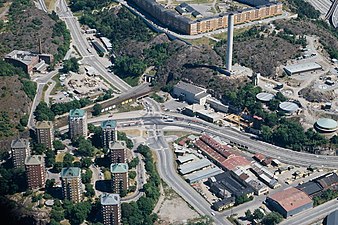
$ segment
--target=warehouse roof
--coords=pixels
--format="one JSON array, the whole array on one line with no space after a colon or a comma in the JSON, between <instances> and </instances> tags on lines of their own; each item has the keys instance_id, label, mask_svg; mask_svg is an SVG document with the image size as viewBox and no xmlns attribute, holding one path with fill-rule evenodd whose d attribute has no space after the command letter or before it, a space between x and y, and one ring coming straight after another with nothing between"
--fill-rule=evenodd
<instances>
[{"instance_id":1,"label":"warehouse roof","mask_svg":"<svg viewBox=\"0 0 338 225\"><path fill-rule=\"evenodd\" d=\"M181 156L177 157L177 161L182 164L183 163L185 163L192 160L196 159L198 158L194 155L192 154L188 154L184 156Z\"/></svg>"},{"instance_id":2,"label":"warehouse roof","mask_svg":"<svg viewBox=\"0 0 338 225\"><path fill-rule=\"evenodd\" d=\"M237 168L238 167L243 167L247 166L251 164L247 159L241 156L235 156L231 157L222 162L222 166L224 167L228 170L233 170Z\"/></svg>"},{"instance_id":3,"label":"warehouse roof","mask_svg":"<svg viewBox=\"0 0 338 225\"><path fill-rule=\"evenodd\" d=\"M211 165L211 162L207 159L203 158L203 159L196 161L188 163L185 164L180 166L179 169L182 175L187 174L197 170L199 170L203 168Z\"/></svg>"},{"instance_id":4,"label":"warehouse roof","mask_svg":"<svg viewBox=\"0 0 338 225\"><path fill-rule=\"evenodd\" d=\"M195 95L197 95L201 93L201 92L205 92L206 90L203 88L196 86L195 85L180 81L181 82L179 82L174 86L181 89L182 89Z\"/></svg>"},{"instance_id":5,"label":"warehouse roof","mask_svg":"<svg viewBox=\"0 0 338 225\"><path fill-rule=\"evenodd\" d=\"M308 62L310 63L304 63L289 65L284 67L284 69L288 74L292 74L304 72L315 70L321 69L323 67L317 63L313 62Z\"/></svg>"},{"instance_id":6,"label":"warehouse roof","mask_svg":"<svg viewBox=\"0 0 338 225\"><path fill-rule=\"evenodd\" d=\"M321 191L322 191L323 188L317 183L313 181L309 181L311 182L307 182L297 186L296 188L304 192L310 196Z\"/></svg>"},{"instance_id":7,"label":"warehouse roof","mask_svg":"<svg viewBox=\"0 0 338 225\"><path fill-rule=\"evenodd\" d=\"M113 194L106 193L102 194L100 199L101 201L101 205L116 205L120 204L120 198L119 194Z\"/></svg>"},{"instance_id":8,"label":"warehouse roof","mask_svg":"<svg viewBox=\"0 0 338 225\"><path fill-rule=\"evenodd\" d=\"M283 208L287 211L291 211L300 207L307 204L312 203L312 201L308 195L302 191L298 190L299 189L292 187L288 187L290 188L284 189L284 190L271 195L268 197L276 202Z\"/></svg>"},{"instance_id":9,"label":"warehouse roof","mask_svg":"<svg viewBox=\"0 0 338 225\"><path fill-rule=\"evenodd\" d=\"M215 168L206 169L195 172L191 174L186 175L185 178L191 183L193 183L203 179L206 179L210 177L214 176L223 172L224 171L217 167L213 167Z\"/></svg>"}]
</instances>

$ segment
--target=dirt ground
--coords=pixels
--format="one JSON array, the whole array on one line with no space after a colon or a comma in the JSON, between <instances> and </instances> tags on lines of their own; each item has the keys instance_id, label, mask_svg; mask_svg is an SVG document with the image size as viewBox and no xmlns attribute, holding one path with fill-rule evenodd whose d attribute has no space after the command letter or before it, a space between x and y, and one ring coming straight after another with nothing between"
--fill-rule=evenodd
<instances>
[{"instance_id":1,"label":"dirt ground","mask_svg":"<svg viewBox=\"0 0 338 225\"><path fill-rule=\"evenodd\" d=\"M164 187L165 197L157 213L159 217L159 224L163 225L167 225L171 224L173 225L184 224L189 220L191 220L196 219L200 217L198 213L189 207L189 205L175 192L174 192L170 187L166 186Z\"/></svg>"}]
</instances>

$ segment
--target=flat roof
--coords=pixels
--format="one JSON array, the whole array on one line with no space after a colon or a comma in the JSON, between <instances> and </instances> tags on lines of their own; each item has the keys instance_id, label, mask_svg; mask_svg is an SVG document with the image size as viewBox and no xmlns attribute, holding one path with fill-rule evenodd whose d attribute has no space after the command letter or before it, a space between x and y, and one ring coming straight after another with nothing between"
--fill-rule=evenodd
<instances>
[{"instance_id":1,"label":"flat roof","mask_svg":"<svg viewBox=\"0 0 338 225\"><path fill-rule=\"evenodd\" d=\"M128 171L128 164L126 163L117 163L115 164L111 164L110 169L112 174L113 173L127 173Z\"/></svg>"},{"instance_id":2,"label":"flat roof","mask_svg":"<svg viewBox=\"0 0 338 225\"><path fill-rule=\"evenodd\" d=\"M322 66L319 64L315 62L310 62L308 63L302 63L289 65L284 67L284 69L287 73L292 74L298 73L305 72L309 71L314 70L322 69Z\"/></svg>"},{"instance_id":3,"label":"flat roof","mask_svg":"<svg viewBox=\"0 0 338 225\"><path fill-rule=\"evenodd\" d=\"M326 129L330 130L333 130L338 128L338 124L335 120L328 118L321 118L316 121L317 126L320 126L318 127Z\"/></svg>"},{"instance_id":4,"label":"flat roof","mask_svg":"<svg viewBox=\"0 0 338 225\"><path fill-rule=\"evenodd\" d=\"M260 94L259 92L256 96L257 99L264 102L267 102L273 99L274 97L274 95L270 93L262 92Z\"/></svg>"},{"instance_id":5,"label":"flat roof","mask_svg":"<svg viewBox=\"0 0 338 225\"><path fill-rule=\"evenodd\" d=\"M207 159L203 158L203 159L196 161L184 164L179 167L180 173L184 175L185 174L191 173L191 172L202 169L203 168L211 165L212 163Z\"/></svg>"},{"instance_id":6,"label":"flat roof","mask_svg":"<svg viewBox=\"0 0 338 225\"><path fill-rule=\"evenodd\" d=\"M109 39L105 37L100 37L101 40L105 46L108 50L112 48L112 45Z\"/></svg>"},{"instance_id":7,"label":"flat roof","mask_svg":"<svg viewBox=\"0 0 338 225\"><path fill-rule=\"evenodd\" d=\"M184 176L190 183L196 182L203 179L207 179L208 178L219 174L223 172L224 171L217 167L213 167L215 168L211 168L198 171L188 175Z\"/></svg>"},{"instance_id":8,"label":"flat roof","mask_svg":"<svg viewBox=\"0 0 338 225\"><path fill-rule=\"evenodd\" d=\"M101 205L116 205L120 204L120 198L119 194L115 194L105 193L101 195L100 199Z\"/></svg>"},{"instance_id":9,"label":"flat roof","mask_svg":"<svg viewBox=\"0 0 338 225\"><path fill-rule=\"evenodd\" d=\"M268 197L276 202L283 208L288 212L303 206L312 202L311 198L305 193L293 187L288 187L290 188L284 189L284 190L271 195Z\"/></svg>"},{"instance_id":10,"label":"flat roof","mask_svg":"<svg viewBox=\"0 0 338 225\"><path fill-rule=\"evenodd\" d=\"M206 89L196 86L192 84L181 81L179 82L174 86L177 88L179 88L195 95L197 95L201 93L202 92L206 92Z\"/></svg>"},{"instance_id":11,"label":"flat roof","mask_svg":"<svg viewBox=\"0 0 338 225\"><path fill-rule=\"evenodd\" d=\"M194 155L192 154L188 154L184 156L181 156L177 157L177 162L178 160L181 164L187 162L191 160L197 159L198 158Z\"/></svg>"},{"instance_id":12,"label":"flat roof","mask_svg":"<svg viewBox=\"0 0 338 225\"><path fill-rule=\"evenodd\" d=\"M279 104L279 108L283 110L284 111L293 113L294 112L298 110L299 108L299 107L296 103L290 102L286 101L288 102L282 102Z\"/></svg>"},{"instance_id":13,"label":"flat roof","mask_svg":"<svg viewBox=\"0 0 338 225\"><path fill-rule=\"evenodd\" d=\"M30 52L29 51L13 50L13 51L6 55L5 58L9 58L17 60L27 65L30 65L32 63L33 59L38 57L38 55Z\"/></svg>"}]
</instances>

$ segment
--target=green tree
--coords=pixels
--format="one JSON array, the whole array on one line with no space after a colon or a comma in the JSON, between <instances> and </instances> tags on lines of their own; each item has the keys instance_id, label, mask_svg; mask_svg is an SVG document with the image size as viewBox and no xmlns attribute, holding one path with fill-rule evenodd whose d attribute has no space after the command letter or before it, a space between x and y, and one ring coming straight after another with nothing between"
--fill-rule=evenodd
<instances>
[{"instance_id":1,"label":"green tree","mask_svg":"<svg viewBox=\"0 0 338 225\"><path fill-rule=\"evenodd\" d=\"M130 169L135 168L136 168L136 167L139 163L139 158L137 157L133 158L128 164L128 166Z\"/></svg>"},{"instance_id":2,"label":"green tree","mask_svg":"<svg viewBox=\"0 0 338 225\"><path fill-rule=\"evenodd\" d=\"M84 194L88 197L93 197L95 195L95 191L92 184L88 183L84 185L86 186L85 187L86 193Z\"/></svg>"},{"instance_id":3,"label":"green tree","mask_svg":"<svg viewBox=\"0 0 338 225\"><path fill-rule=\"evenodd\" d=\"M279 223L283 220L283 218L279 213L275 212L270 212L272 213L267 214L263 219L261 222L263 223L261 224L268 225L275 225Z\"/></svg>"},{"instance_id":4,"label":"green tree","mask_svg":"<svg viewBox=\"0 0 338 225\"><path fill-rule=\"evenodd\" d=\"M78 149L77 152L79 155L86 156L90 157L93 156L94 151L94 147L93 147L91 142L90 141L85 139L85 138L81 136L73 143L75 147L79 148Z\"/></svg>"},{"instance_id":5,"label":"green tree","mask_svg":"<svg viewBox=\"0 0 338 225\"><path fill-rule=\"evenodd\" d=\"M255 209L253 215L253 216L255 219L259 219L259 220L263 219L264 215L264 213L259 209Z\"/></svg>"},{"instance_id":6,"label":"green tree","mask_svg":"<svg viewBox=\"0 0 338 225\"><path fill-rule=\"evenodd\" d=\"M92 162L91 158L87 157L83 157L81 160L81 168L89 168L89 167L92 163Z\"/></svg>"},{"instance_id":7,"label":"green tree","mask_svg":"<svg viewBox=\"0 0 338 225\"><path fill-rule=\"evenodd\" d=\"M53 219L57 222L59 222L65 218L65 216L63 210L61 211L53 209L52 209L50 213L50 218Z\"/></svg>"},{"instance_id":8,"label":"green tree","mask_svg":"<svg viewBox=\"0 0 338 225\"><path fill-rule=\"evenodd\" d=\"M46 152L46 148L45 144L39 143L37 143L33 145L33 150L32 148L34 155L41 155L45 153Z\"/></svg>"},{"instance_id":9,"label":"green tree","mask_svg":"<svg viewBox=\"0 0 338 225\"><path fill-rule=\"evenodd\" d=\"M74 156L67 152L64 156L63 159L63 166L66 167L71 167L73 166Z\"/></svg>"},{"instance_id":10,"label":"green tree","mask_svg":"<svg viewBox=\"0 0 338 225\"><path fill-rule=\"evenodd\" d=\"M63 141L58 140L54 140L53 142L53 146L55 150L64 150L65 149L65 145L61 142Z\"/></svg>"},{"instance_id":11,"label":"green tree","mask_svg":"<svg viewBox=\"0 0 338 225\"><path fill-rule=\"evenodd\" d=\"M55 162L53 167L53 171L57 173L61 172L61 171L63 167L63 163L61 162Z\"/></svg>"},{"instance_id":12,"label":"green tree","mask_svg":"<svg viewBox=\"0 0 338 225\"><path fill-rule=\"evenodd\" d=\"M130 179L135 179L136 177L136 172L134 171L129 171L128 175Z\"/></svg>"},{"instance_id":13,"label":"green tree","mask_svg":"<svg viewBox=\"0 0 338 225\"><path fill-rule=\"evenodd\" d=\"M52 150L47 150L46 153L45 161L46 167L52 167L54 165L55 161L55 152Z\"/></svg>"},{"instance_id":14,"label":"green tree","mask_svg":"<svg viewBox=\"0 0 338 225\"><path fill-rule=\"evenodd\" d=\"M92 171L89 169L87 169L85 173L81 174L82 182L82 183L86 184L91 182L92 175Z\"/></svg>"},{"instance_id":15,"label":"green tree","mask_svg":"<svg viewBox=\"0 0 338 225\"><path fill-rule=\"evenodd\" d=\"M134 145L131 139L128 138L124 132L117 131L117 139L120 140L125 141L127 146L127 148L131 149L135 146Z\"/></svg>"},{"instance_id":16,"label":"green tree","mask_svg":"<svg viewBox=\"0 0 338 225\"><path fill-rule=\"evenodd\" d=\"M245 212L245 216L246 220L252 221L253 217L252 213L249 209Z\"/></svg>"},{"instance_id":17,"label":"green tree","mask_svg":"<svg viewBox=\"0 0 338 225\"><path fill-rule=\"evenodd\" d=\"M54 113L51 110L45 102L40 102L36 108L35 112L34 113L36 120L41 121L47 120L48 121L53 121L55 117Z\"/></svg>"},{"instance_id":18,"label":"green tree","mask_svg":"<svg viewBox=\"0 0 338 225\"><path fill-rule=\"evenodd\" d=\"M78 72L79 71L79 67L78 60L75 58L73 57L68 60L64 60L63 63L63 69L62 67L61 72L66 73L70 72L70 71L74 72Z\"/></svg>"},{"instance_id":19,"label":"green tree","mask_svg":"<svg viewBox=\"0 0 338 225\"><path fill-rule=\"evenodd\" d=\"M97 116L101 114L102 106L100 104L96 103L93 107L92 115L95 116Z\"/></svg>"}]
</instances>

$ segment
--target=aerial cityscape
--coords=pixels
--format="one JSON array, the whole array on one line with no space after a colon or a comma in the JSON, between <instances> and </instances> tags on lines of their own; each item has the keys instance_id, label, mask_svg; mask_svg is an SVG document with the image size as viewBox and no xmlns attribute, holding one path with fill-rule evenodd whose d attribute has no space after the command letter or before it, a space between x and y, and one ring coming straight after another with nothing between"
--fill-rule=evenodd
<instances>
[{"instance_id":1,"label":"aerial cityscape","mask_svg":"<svg viewBox=\"0 0 338 225\"><path fill-rule=\"evenodd\" d=\"M1 225L233 225L338 225L338 0L70 0L1 0L0 5L0 72L0 197Z\"/></svg>"}]
</instances>

